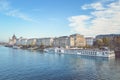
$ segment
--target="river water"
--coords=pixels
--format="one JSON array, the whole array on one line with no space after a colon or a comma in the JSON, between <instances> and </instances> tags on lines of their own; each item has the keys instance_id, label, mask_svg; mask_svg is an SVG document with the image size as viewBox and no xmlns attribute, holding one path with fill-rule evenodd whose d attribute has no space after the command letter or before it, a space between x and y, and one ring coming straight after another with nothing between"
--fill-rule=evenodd
<instances>
[{"instance_id":1,"label":"river water","mask_svg":"<svg viewBox=\"0 0 120 80\"><path fill-rule=\"evenodd\" d=\"M84 57L76 55L66 54L47 53L45 53L34 51L25 50L8 48L0 46L0 80L120 80L120 60L118 57L117 59L113 58L111 59L95 57Z\"/></svg>"}]
</instances>

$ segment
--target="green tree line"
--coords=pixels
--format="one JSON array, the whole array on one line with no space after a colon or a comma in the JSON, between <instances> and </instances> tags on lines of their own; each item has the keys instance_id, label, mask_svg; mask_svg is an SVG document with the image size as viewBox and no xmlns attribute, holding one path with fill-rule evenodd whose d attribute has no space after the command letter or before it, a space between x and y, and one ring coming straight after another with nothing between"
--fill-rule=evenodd
<instances>
[{"instance_id":1,"label":"green tree line","mask_svg":"<svg viewBox=\"0 0 120 80\"><path fill-rule=\"evenodd\" d=\"M114 37L112 38L106 38L98 39L94 42L94 46L99 48L102 47L107 47L111 49L120 48L120 37Z\"/></svg>"}]
</instances>

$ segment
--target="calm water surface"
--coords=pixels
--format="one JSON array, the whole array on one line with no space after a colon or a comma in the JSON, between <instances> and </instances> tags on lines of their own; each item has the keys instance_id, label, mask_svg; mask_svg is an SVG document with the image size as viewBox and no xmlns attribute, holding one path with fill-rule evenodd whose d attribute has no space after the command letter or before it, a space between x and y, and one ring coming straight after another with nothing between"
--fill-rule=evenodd
<instances>
[{"instance_id":1,"label":"calm water surface","mask_svg":"<svg viewBox=\"0 0 120 80\"><path fill-rule=\"evenodd\" d=\"M44 53L40 52L32 51L17 49L8 48L0 46L0 80L120 80L120 59L111 59L103 58L87 57L83 57L75 55L60 54L50 53Z\"/></svg>"}]
</instances>

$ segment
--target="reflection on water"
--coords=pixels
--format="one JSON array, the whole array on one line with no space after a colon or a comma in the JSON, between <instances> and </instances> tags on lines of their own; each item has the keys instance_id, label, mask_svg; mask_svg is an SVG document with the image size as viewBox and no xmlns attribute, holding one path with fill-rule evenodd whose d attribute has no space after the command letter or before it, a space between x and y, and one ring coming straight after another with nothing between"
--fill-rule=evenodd
<instances>
[{"instance_id":1,"label":"reflection on water","mask_svg":"<svg viewBox=\"0 0 120 80\"><path fill-rule=\"evenodd\" d=\"M27 50L15 49L10 48L0 47L0 80L120 80L120 58L112 58L112 59L96 57L89 57L74 55L64 54L46 53L41 52L37 51L31 51Z\"/></svg>"}]
</instances>

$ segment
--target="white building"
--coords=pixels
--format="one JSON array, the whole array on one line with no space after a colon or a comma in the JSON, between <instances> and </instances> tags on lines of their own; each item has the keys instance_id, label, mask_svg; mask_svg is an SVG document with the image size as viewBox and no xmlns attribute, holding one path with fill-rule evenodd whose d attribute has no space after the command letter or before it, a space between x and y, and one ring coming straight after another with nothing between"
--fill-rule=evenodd
<instances>
[{"instance_id":1,"label":"white building","mask_svg":"<svg viewBox=\"0 0 120 80\"><path fill-rule=\"evenodd\" d=\"M22 41L21 43L22 38L20 38L16 40L16 44L17 46L22 45Z\"/></svg>"},{"instance_id":2,"label":"white building","mask_svg":"<svg viewBox=\"0 0 120 80\"><path fill-rule=\"evenodd\" d=\"M32 38L27 40L27 44L28 46L32 46L36 45L37 39L36 38Z\"/></svg>"},{"instance_id":3,"label":"white building","mask_svg":"<svg viewBox=\"0 0 120 80\"><path fill-rule=\"evenodd\" d=\"M28 39L22 39L21 41L21 45L26 46L27 44Z\"/></svg>"},{"instance_id":4,"label":"white building","mask_svg":"<svg viewBox=\"0 0 120 80\"><path fill-rule=\"evenodd\" d=\"M53 46L53 38L38 38L40 39L36 39L36 45L38 46L42 45L47 46Z\"/></svg>"},{"instance_id":5,"label":"white building","mask_svg":"<svg viewBox=\"0 0 120 80\"><path fill-rule=\"evenodd\" d=\"M21 38L16 39L16 44L14 45L21 46L26 46L27 44L28 39L20 37Z\"/></svg>"},{"instance_id":6,"label":"white building","mask_svg":"<svg viewBox=\"0 0 120 80\"><path fill-rule=\"evenodd\" d=\"M73 47L74 45L74 38L66 36L61 36L63 37L54 38L54 42L53 43L54 47L65 47L63 48Z\"/></svg>"},{"instance_id":7,"label":"white building","mask_svg":"<svg viewBox=\"0 0 120 80\"><path fill-rule=\"evenodd\" d=\"M61 37L55 38L54 41L54 47L64 47L68 46L68 36L63 36Z\"/></svg>"},{"instance_id":8,"label":"white building","mask_svg":"<svg viewBox=\"0 0 120 80\"><path fill-rule=\"evenodd\" d=\"M86 37L86 45L89 46L93 46L94 38L92 37Z\"/></svg>"}]
</instances>

